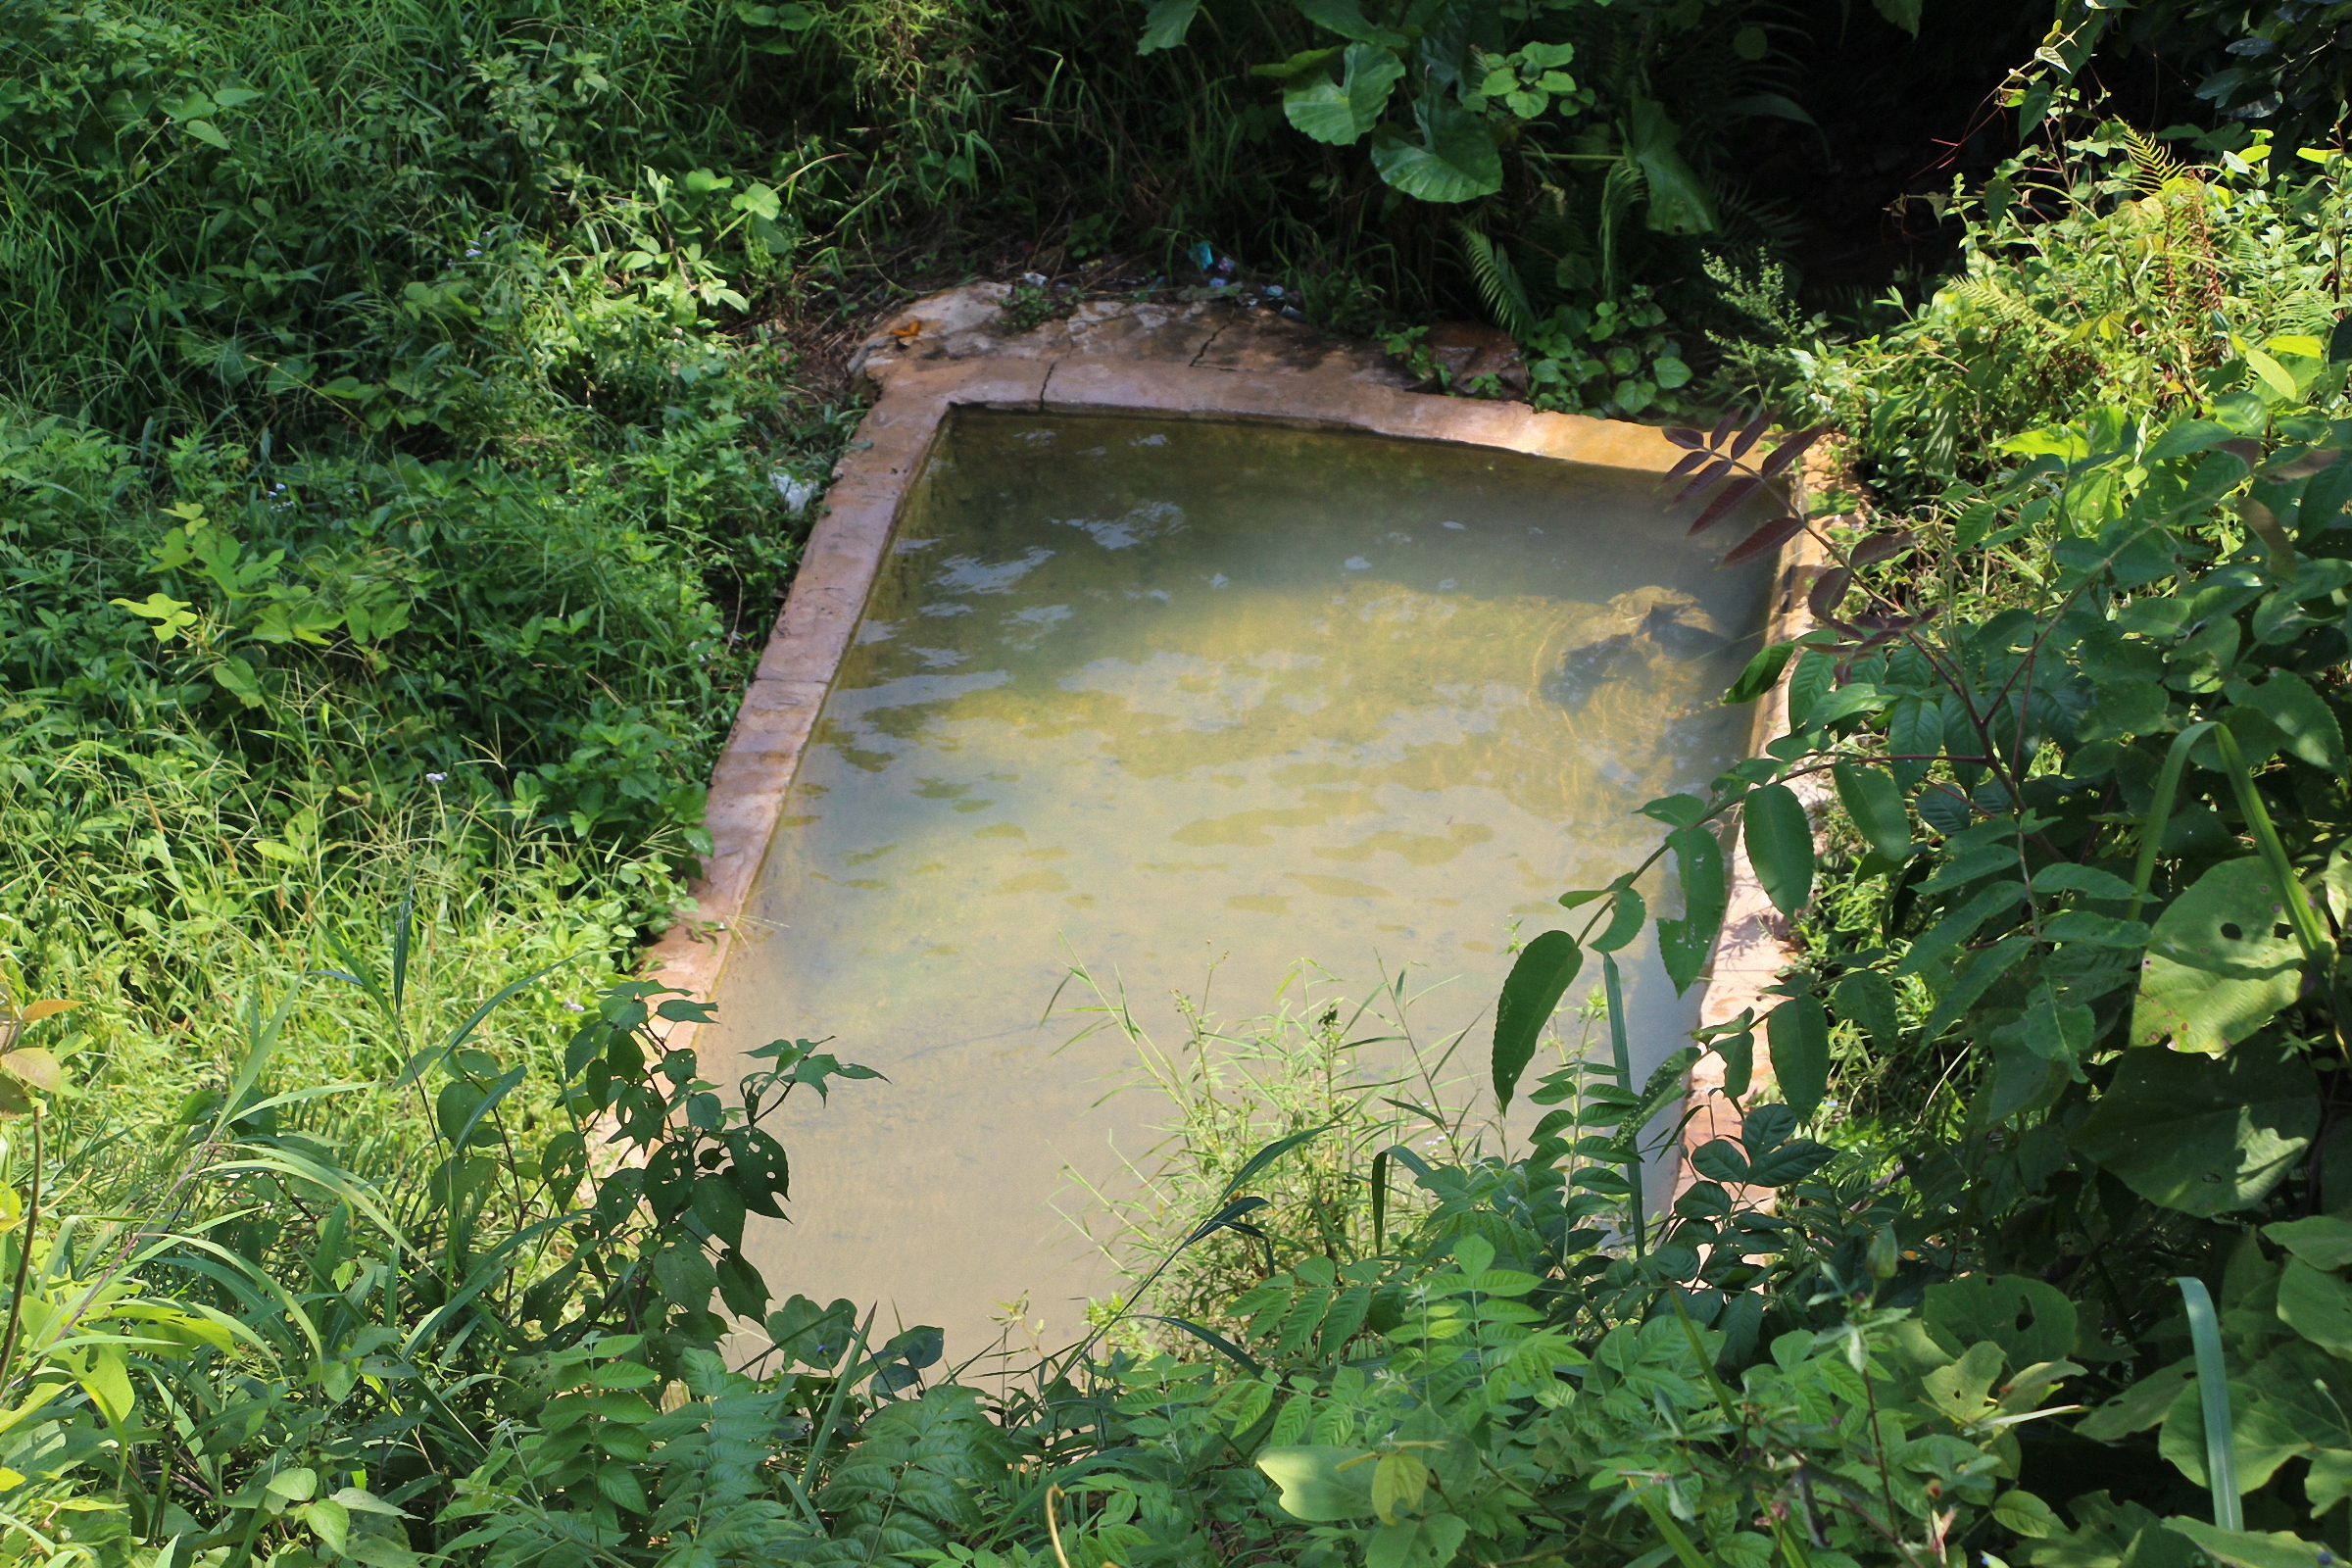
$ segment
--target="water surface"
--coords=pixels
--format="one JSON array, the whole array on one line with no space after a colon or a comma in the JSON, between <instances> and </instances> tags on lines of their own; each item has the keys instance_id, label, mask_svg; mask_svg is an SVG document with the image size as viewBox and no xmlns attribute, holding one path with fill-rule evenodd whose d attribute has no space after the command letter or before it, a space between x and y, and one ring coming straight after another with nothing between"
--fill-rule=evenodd
<instances>
[{"instance_id":1,"label":"water surface","mask_svg":"<svg viewBox=\"0 0 2352 1568\"><path fill-rule=\"evenodd\" d=\"M1109 1033L1057 1052L1085 1020L1047 1008L1075 962L1123 990L1145 1026L1180 1038L1173 993L1198 994L1214 966L1212 1008L1258 1012L1301 958L1368 987L1387 969L1443 985L1415 1010L1437 1034L1477 1021L1507 971L1510 929L1559 923L1558 891L1606 882L1655 846L1659 825L1632 813L1648 798L1703 785L1740 751L1749 714L1715 702L1757 644L1769 566L1716 569L1731 537L1686 541L1652 476L1452 446L1234 423L968 413L957 413L909 497L891 558L808 747L720 984L710 1064L779 1035L820 1036L892 1079L792 1108L793 1224L767 1227L752 1247L774 1288L883 1302L881 1321L947 1325L952 1352L975 1350L991 1303L1023 1298L1058 1332L1109 1277L1053 1206L1084 1201L1069 1173L1115 1185L1166 1110L1139 1094L1102 1101L1130 1049ZM1644 951L1633 953L1629 1011L1648 1062L1678 1046L1694 1019Z\"/></svg>"}]
</instances>

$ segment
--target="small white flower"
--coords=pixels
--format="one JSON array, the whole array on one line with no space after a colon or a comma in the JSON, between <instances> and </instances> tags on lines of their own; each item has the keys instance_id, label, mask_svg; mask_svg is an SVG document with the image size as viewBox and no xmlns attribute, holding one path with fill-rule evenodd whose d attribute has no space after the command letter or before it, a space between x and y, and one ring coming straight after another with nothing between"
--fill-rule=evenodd
<instances>
[{"instance_id":1,"label":"small white flower","mask_svg":"<svg viewBox=\"0 0 2352 1568\"><path fill-rule=\"evenodd\" d=\"M438 785L445 783L449 775L444 772L429 772L424 775L426 781L431 784Z\"/></svg>"}]
</instances>

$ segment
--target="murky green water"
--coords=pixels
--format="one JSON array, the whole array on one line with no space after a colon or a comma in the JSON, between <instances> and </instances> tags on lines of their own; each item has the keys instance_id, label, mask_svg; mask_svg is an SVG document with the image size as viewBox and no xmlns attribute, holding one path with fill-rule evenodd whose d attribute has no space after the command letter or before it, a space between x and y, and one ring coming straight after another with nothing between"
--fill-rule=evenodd
<instances>
[{"instance_id":1,"label":"murky green water","mask_svg":"<svg viewBox=\"0 0 2352 1568\"><path fill-rule=\"evenodd\" d=\"M1066 1171L1113 1183L1166 1110L1139 1094L1097 1103L1132 1055L1112 1033L1055 1052L1085 1020L1043 1016L1073 962L1121 983L1145 1025L1179 1038L1171 991L1196 994L1215 963L1213 1006L1232 1016L1263 1010L1284 973L1303 957L1364 984L1409 963L1419 983L1462 975L1416 1010L1433 1031L1465 1026L1492 1004L1513 917L1540 931L1560 889L1599 885L1655 845L1658 825L1631 814L1646 799L1703 783L1740 753L1749 714L1714 701L1758 644L1767 568L1716 569L1726 539L1685 540L1651 476L1431 444L1224 423L958 414L910 499L892 558L808 752L721 983L710 1063L779 1035L825 1035L892 1079L792 1108L793 1223L763 1233L753 1250L778 1291L882 1301L882 1318L948 1325L951 1354L973 1350L990 1303L1024 1297L1058 1329L1107 1278L1052 1205L1083 1201ZM1646 955L1635 955L1629 1009L1651 1061L1692 1022Z\"/></svg>"}]
</instances>

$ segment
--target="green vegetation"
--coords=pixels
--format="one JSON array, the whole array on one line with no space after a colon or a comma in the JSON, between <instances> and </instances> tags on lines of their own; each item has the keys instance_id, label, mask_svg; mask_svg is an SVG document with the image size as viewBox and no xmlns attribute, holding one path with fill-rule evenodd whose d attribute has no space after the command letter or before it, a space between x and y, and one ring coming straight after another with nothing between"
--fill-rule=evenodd
<instances>
[{"instance_id":1,"label":"green vegetation","mask_svg":"<svg viewBox=\"0 0 2352 1568\"><path fill-rule=\"evenodd\" d=\"M1812 64L1957 24L1998 42L1995 8L1671 3L916 3L235 7L0 1L0 1560L130 1568L896 1562L976 1568L1211 1563L1886 1568L2328 1568L2352 1535L2352 1147L2344 1132L2352 444L2339 7L2067 9L1983 79L2023 138L1930 203L1959 248L1948 272L1872 305L1794 275L1802 225L1747 149L1841 124ZM1087 1217L1134 1266L1085 1343L987 1363L843 1299L782 1298L738 1254L746 1220L784 1212L789 1153L764 1125L788 1095L845 1116L888 1086L803 1039L726 1086L653 1032L705 1009L623 974L638 946L679 914L710 766L855 411L825 345L917 284L1033 261L1048 283L1192 282L1194 246L1293 283L1314 320L1390 335L1408 358L1432 317L1476 308L1519 340L1542 404L1690 417L1685 477L1715 517L1831 437L1847 476L1742 548L1818 533L1836 560L1810 591L1823 629L1759 656L1727 702L1788 686L1794 733L1697 793L1650 805L1679 896L1654 912L1627 879L1562 894L1559 929L1527 933L1486 1039L1412 1048L1401 989L1351 1011L1321 1005L1147 1057L1181 1119L1145 1200ZM1802 943L1766 1014L1702 1033L1643 1083L1610 1007L1558 1015L1649 924L1679 986L1696 983L1724 912L1732 833ZM1712 1052L1746 1115L1671 1195L1644 1190L1684 1072ZM2092 84L2148 58L2183 89L2141 125ZM1462 1074L1543 1110L1523 1148L1467 1114Z\"/></svg>"}]
</instances>

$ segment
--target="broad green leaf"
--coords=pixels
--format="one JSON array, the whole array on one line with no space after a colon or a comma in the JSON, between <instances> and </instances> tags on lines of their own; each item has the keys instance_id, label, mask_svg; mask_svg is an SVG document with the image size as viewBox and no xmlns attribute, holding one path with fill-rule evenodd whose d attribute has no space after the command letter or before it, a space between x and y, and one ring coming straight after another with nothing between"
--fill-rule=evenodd
<instances>
[{"instance_id":1,"label":"broad green leaf","mask_svg":"<svg viewBox=\"0 0 2352 1568\"><path fill-rule=\"evenodd\" d=\"M349 1510L339 1502L328 1497L310 1504L301 1511L303 1519L331 1552L341 1554L346 1551L350 1520Z\"/></svg>"},{"instance_id":2,"label":"broad green leaf","mask_svg":"<svg viewBox=\"0 0 2352 1568\"><path fill-rule=\"evenodd\" d=\"M2284 926L2285 911L2275 879L2263 858L2251 857L2213 866L2161 913L2151 929L2149 961L2143 970L2132 1027L2134 1043L2149 1044L2170 1038L2182 1050L2217 1054L2250 1035L2301 992L2301 948Z\"/></svg>"},{"instance_id":3,"label":"broad green leaf","mask_svg":"<svg viewBox=\"0 0 2352 1568\"><path fill-rule=\"evenodd\" d=\"M2291 672L2277 671L2244 699L2244 704L2260 712L2283 736L2282 750L2304 761L2339 777L2347 771L2347 756L2341 727L2330 706L2309 684Z\"/></svg>"},{"instance_id":4,"label":"broad green leaf","mask_svg":"<svg viewBox=\"0 0 2352 1568\"><path fill-rule=\"evenodd\" d=\"M1752 702L1774 688L1794 654L1796 645L1792 643L1770 644L1751 659L1738 678L1720 700L1724 706L1739 706Z\"/></svg>"},{"instance_id":5,"label":"broad green leaf","mask_svg":"<svg viewBox=\"0 0 2352 1568\"><path fill-rule=\"evenodd\" d=\"M2352 1425L2348 1425L2345 1400L2352 1390L2346 1379L2352 1375L2342 1363L2313 1344L2291 1340L2269 1352L2245 1377L2245 1382L2258 1399L2305 1441L2324 1447L2352 1448Z\"/></svg>"},{"instance_id":6,"label":"broad green leaf","mask_svg":"<svg viewBox=\"0 0 2352 1568\"><path fill-rule=\"evenodd\" d=\"M1915 941L1894 971L1897 976L1931 971L1977 933L1986 921L2011 909L2025 899L2027 890L2023 882L2000 882L1980 891L1957 908L1947 912Z\"/></svg>"},{"instance_id":7,"label":"broad green leaf","mask_svg":"<svg viewBox=\"0 0 2352 1568\"><path fill-rule=\"evenodd\" d=\"M1388 184L1413 198L1438 203L1458 203L1493 194L1502 187L1502 170L1499 150L1485 123L1451 97L1434 93L1415 102L1418 141L1386 126L1375 132L1370 154L1376 170Z\"/></svg>"},{"instance_id":8,"label":"broad green leaf","mask_svg":"<svg viewBox=\"0 0 2352 1568\"><path fill-rule=\"evenodd\" d=\"M1661 959L1679 996L1690 987L1707 965L1728 906L1728 889L1721 844L1705 826L1690 826L1671 834L1667 841L1676 858L1686 912L1680 919L1657 921Z\"/></svg>"},{"instance_id":9,"label":"broad green leaf","mask_svg":"<svg viewBox=\"0 0 2352 1568\"><path fill-rule=\"evenodd\" d=\"M1767 1018L1768 1041L1775 1078L1785 1102L1801 1118L1813 1115L1827 1090L1830 1065L1827 1024L1820 1003L1810 996L1785 1000Z\"/></svg>"},{"instance_id":10,"label":"broad green leaf","mask_svg":"<svg viewBox=\"0 0 2352 1568\"><path fill-rule=\"evenodd\" d=\"M1647 193L1646 226L1661 233L1688 234L1711 232L1717 225L1712 200L1705 185L1683 158L1678 146L1680 129L1657 102L1636 94L1628 100L1628 114L1623 125L1628 157L1640 168Z\"/></svg>"},{"instance_id":11,"label":"broad green leaf","mask_svg":"<svg viewBox=\"0 0 2352 1568\"><path fill-rule=\"evenodd\" d=\"M1455 1514L1442 1513L1431 1517L1378 1526L1364 1546L1366 1568L1445 1568L1453 1560L1467 1532L1467 1523Z\"/></svg>"},{"instance_id":12,"label":"broad green leaf","mask_svg":"<svg viewBox=\"0 0 2352 1568\"><path fill-rule=\"evenodd\" d=\"M1140 55L1175 47L1182 43L1200 8L1200 0L1152 0L1136 50Z\"/></svg>"},{"instance_id":13,"label":"broad green leaf","mask_svg":"<svg viewBox=\"0 0 2352 1568\"><path fill-rule=\"evenodd\" d=\"M1647 918L1646 903L1637 890L1627 884L1611 891L1612 906L1610 922L1600 935L1589 943L1594 952L1613 953L1620 950L1637 937Z\"/></svg>"},{"instance_id":14,"label":"broad green leaf","mask_svg":"<svg viewBox=\"0 0 2352 1568\"><path fill-rule=\"evenodd\" d=\"M1924 0L1873 0L1875 8L1883 18L1914 37L1918 34Z\"/></svg>"},{"instance_id":15,"label":"broad green leaf","mask_svg":"<svg viewBox=\"0 0 2352 1568\"><path fill-rule=\"evenodd\" d=\"M2352 1449L2324 1449L2311 1455L2305 1487L2308 1501L2314 1515L2324 1515L2352 1494Z\"/></svg>"},{"instance_id":16,"label":"broad green leaf","mask_svg":"<svg viewBox=\"0 0 2352 1568\"><path fill-rule=\"evenodd\" d=\"M1906 759L1931 759L1941 754L1943 747L1943 731L1940 706L1915 695L1900 697L1890 706L1886 717L1886 743L1889 754ZM1931 766L1931 761L1914 760L1890 762L1895 776L1907 788L1916 785Z\"/></svg>"},{"instance_id":17,"label":"broad green leaf","mask_svg":"<svg viewBox=\"0 0 2352 1568\"><path fill-rule=\"evenodd\" d=\"M2016 1535L2035 1539L2067 1534L2066 1527L2046 1502L2032 1493L2014 1488L1997 1497L1990 1509L1994 1520Z\"/></svg>"},{"instance_id":18,"label":"broad green leaf","mask_svg":"<svg viewBox=\"0 0 2352 1568\"><path fill-rule=\"evenodd\" d=\"M1285 80L1294 78L1342 55L1342 49L1335 47L1298 52L1282 62L1252 66L1250 75Z\"/></svg>"},{"instance_id":19,"label":"broad green leaf","mask_svg":"<svg viewBox=\"0 0 2352 1568\"><path fill-rule=\"evenodd\" d=\"M2302 1157L2319 1123L2318 1082L2309 1064L2290 1049L2267 1046L2238 1049L2222 1057L2208 1057L2152 1046L2128 1050L2106 1091L2070 1140L2074 1147L2153 1203L2200 1216L2221 1213L2258 1203Z\"/></svg>"},{"instance_id":20,"label":"broad green leaf","mask_svg":"<svg viewBox=\"0 0 2352 1568\"><path fill-rule=\"evenodd\" d=\"M2309 1342L2339 1354L2352 1356L2352 1287L2332 1273L2322 1272L2298 1257L2289 1258L2278 1281L2278 1316Z\"/></svg>"},{"instance_id":21,"label":"broad green leaf","mask_svg":"<svg viewBox=\"0 0 2352 1568\"><path fill-rule=\"evenodd\" d=\"M2165 959L2238 980L2265 980L2304 958L2292 933L2280 933L2287 914L2276 879L2260 856L2248 856L2242 860L2223 860L2160 913L2147 941L2147 950Z\"/></svg>"},{"instance_id":22,"label":"broad green leaf","mask_svg":"<svg viewBox=\"0 0 2352 1568\"><path fill-rule=\"evenodd\" d=\"M273 1495L295 1502L305 1502L316 1495L318 1483L317 1471L306 1467L296 1467L281 1472L271 1478L267 1485L267 1491Z\"/></svg>"},{"instance_id":23,"label":"broad green leaf","mask_svg":"<svg viewBox=\"0 0 2352 1568\"><path fill-rule=\"evenodd\" d=\"M2301 1219L2269 1225L2263 1228L2263 1235L2314 1268L2332 1272L2352 1262L2352 1222L2332 1215L2317 1215Z\"/></svg>"},{"instance_id":24,"label":"broad green leaf","mask_svg":"<svg viewBox=\"0 0 2352 1568\"><path fill-rule=\"evenodd\" d=\"M1371 22L1364 15L1359 0L1294 0L1296 8L1301 15L1318 25L1352 41L1380 44L1385 47L1401 47L1409 41L1404 34Z\"/></svg>"},{"instance_id":25,"label":"broad green leaf","mask_svg":"<svg viewBox=\"0 0 2352 1568\"><path fill-rule=\"evenodd\" d=\"M2241 1382L2232 1379L2229 1384L2231 1462L2241 1493L2258 1490L2285 1463L2309 1451L2313 1445ZM2209 1486L2205 1422L2199 1386L2191 1384L2179 1395L2167 1412L2159 1437L2159 1453L2197 1486Z\"/></svg>"},{"instance_id":26,"label":"broad green leaf","mask_svg":"<svg viewBox=\"0 0 2352 1568\"><path fill-rule=\"evenodd\" d=\"M2142 1378L2097 1407L2077 1425L2077 1434L2091 1441L2109 1443L2158 1424L2184 1388L2194 1388L2195 1368L2193 1358L2185 1357Z\"/></svg>"},{"instance_id":27,"label":"broad green leaf","mask_svg":"<svg viewBox=\"0 0 2352 1568\"><path fill-rule=\"evenodd\" d=\"M1835 764L1833 774L1839 803L1866 843L1884 858L1900 863L1908 858L1911 848L1908 811L1901 786L1891 774L1880 768L1851 763Z\"/></svg>"},{"instance_id":28,"label":"broad green leaf","mask_svg":"<svg viewBox=\"0 0 2352 1568\"><path fill-rule=\"evenodd\" d=\"M1374 128L1396 83L1404 76L1404 67L1393 51L1371 44L1353 43L1345 51L1343 79L1335 81L1327 72L1315 71L1283 94L1285 115L1295 127L1315 140L1337 145L1350 145Z\"/></svg>"},{"instance_id":29,"label":"broad green leaf","mask_svg":"<svg viewBox=\"0 0 2352 1568\"><path fill-rule=\"evenodd\" d=\"M1492 1058L1492 1079L1499 1108L1508 1108L1518 1080L1532 1058L1541 1033L1581 966L1583 953L1567 932L1547 931L1529 942L1517 957L1497 1002Z\"/></svg>"},{"instance_id":30,"label":"broad green leaf","mask_svg":"<svg viewBox=\"0 0 2352 1568\"><path fill-rule=\"evenodd\" d=\"M1743 1029L1716 1040L1711 1048L1724 1061L1723 1092L1735 1101L1745 1098L1752 1080L1754 1037L1752 1031Z\"/></svg>"},{"instance_id":31,"label":"broad green leaf","mask_svg":"<svg viewBox=\"0 0 2352 1568\"><path fill-rule=\"evenodd\" d=\"M0 1055L0 1071L33 1088L46 1093L56 1093L62 1089L64 1081L61 1067L49 1052L35 1048L24 1048Z\"/></svg>"},{"instance_id":32,"label":"broad green leaf","mask_svg":"<svg viewBox=\"0 0 2352 1568\"><path fill-rule=\"evenodd\" d=\"M2175 1516L2166 1520L2167 1528L2189 1539L2220 1563L2231 1568L2318 1568L2330 1558L2320 1544L2285 1533L2261 1533L2224 1530L2208 1522L2184 1516Z\"/></svg>"},{"instance_id":33,"label":"broad green leaf","mask_svg":"<svg viewBox=\"0 0 2352 1568\"><path fill-rule=\"evenodd\" d=\"M730 209L746 212L772 222L779 217L781 210L781 197L771 186L755 182L729 200Z\"/></svg>"},{"instance_id":34,"label":"broad green leaf","mask_svg":"<svg viewBox=\"0 0 2352 1568\"><path fill-rule=\"evenodd\" d=\"M230 144L226 136L208 120L194 119L185 122L183 127L187 133L197 139L221 151L229 150Z\"/></svg>"},{"instance_id":35,"label":"broad green leaf","mask_svg":"<svg viewBox=\"0 0 2352 1568\"><path fill-rule=\"evenodd\" d=\"M1270 1446L1258 1455L1256 1465L1280 1488L1280 1505L1295 1518L1311 1523L1333 1523L1369 1516L1375 1512L1371 1492L1374 1470L1369 1450L1324 1446Z\"/></svg>"},{"instance_id":36,"label":"broad green leaf","mask_svg":"<svg viewBox=\"0 0 2352 1568\"><path fill-rule=\"evenodd\" d=\"M2177 458L2200 454L2233 438L2233 432L2215 421L2192 418L2180 418L2167 425L2144 449L2140 458L2142 464L2150 466Z\"/></svg>"},{"instance_id":37,"label":"broad green leaf","mask_svg":"<svg viewBox=\"0 0 2352 1568\"><path fill-rule=\"evenodd\" d=\"M1899 1026L1895 993L1891 981L1883 974L1868 970L1855 970L1840 978L1832 989L1832 1004L1838 1019L1858 1025L1873 1045L1883 1050L1892 1050L1899 1041Z\"/></svg>"},{"instance_id":38,"label":"broad green leaf","mask_svg":"<svg viewBox=\"0 0 2352 1568\"><path fill-rule=\"evenodd\" d=\"M1788 786L1775 784L1755 789L1745 799L1742 808L1743 833L1749 859L1768 898L1784 913L1796 914L1810 898L1814 873L1814 849L1810 822L1801 803Z\"/></svg>"},{"instance_id":39,"label":"broad green leaf","mask_svg":"<svg viewBox=\"0 0 2352 1568\"><path fill-rule=\"evenodd\" d=\"M2180 1051L2218 1055L2256 1032L2299 995L2302 976L2290 967L2263 980L2234 979L2151 955L2143 967L2132 1015L2132 1036L2133 1045L2148 1046L2171 1040Z\"/></svg>"},{"instance_id":40,"label":"broad green leaf","mask_svg":"<svg viewBox=\"0 0 2352 1568\"><path fill-rule=\"evenodd\" d=\"M2078 1314L2073 1304L2061 1292L2041 1281L2019 1275L1973 1275L1927 1288L1919 1313L1940 1345L1955 1353L1980 1343L1995 1344L2006 1354L2010 1368L2020 1370L2037 1363L2062 1359L2072 1351L2078 1334Z\"/></svg>"},{"instance_id":41,"label":"broad green leaf","mask_svg":"<svg viewBox=\"0 0 2352 1568\"><path fill-rule=\"evenodd\" d=\"M116 1345L100 1345L90 1355L89 1371L78 1379L94 1404L110 1424L119 1426L128 1419L134 1407L135 1397L122 1348Z\"/></svg>"},{"instance_id":42,"label":"broad green leaf","mask_svg":"<svg viewBox=\"0 0 2352 1568\"><path fill-rule=\"evenodd\" d=\"M1375 1467L1371 1494L1374 1510L1384 1523L1396 1523L1398 1514L1416 1511L1427 1492L1430 1478L1427 1465L1415 1454L1400 1451L1381 1456Z\"/></svg>"}]
</instances>

